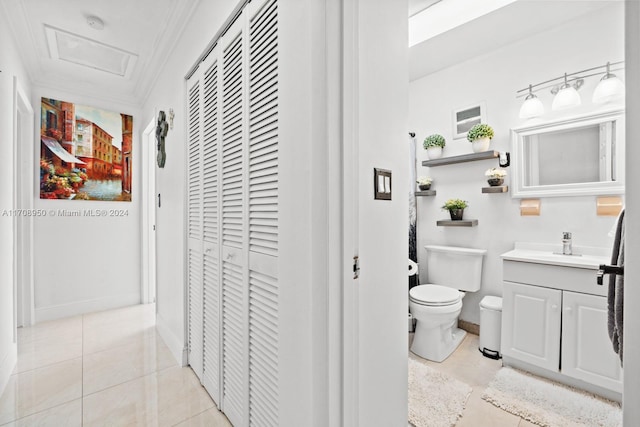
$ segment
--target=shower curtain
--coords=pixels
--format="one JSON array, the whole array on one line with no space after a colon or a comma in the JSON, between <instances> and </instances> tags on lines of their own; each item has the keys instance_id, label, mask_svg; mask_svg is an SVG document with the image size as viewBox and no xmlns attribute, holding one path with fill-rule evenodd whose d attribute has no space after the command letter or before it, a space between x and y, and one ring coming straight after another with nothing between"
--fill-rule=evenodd
<instances>
[{"instance_id":1,"label":"shower curtain","mask_svg":"<svg viewBox=\"0 0 640 427\"><path fill-rule=\"evenodd\" d=\"M415 196L417 172L416 159L416 146L415 133L409 133L409 150L410 170L409 177L410 181L409 186L409 251L409 259L417 262L417 245L416 222L417 215L416 206L416 196ZM409 281L408 285L409 289L418 285L418 274L408 276Z\"/></svg>"}]
</instances>

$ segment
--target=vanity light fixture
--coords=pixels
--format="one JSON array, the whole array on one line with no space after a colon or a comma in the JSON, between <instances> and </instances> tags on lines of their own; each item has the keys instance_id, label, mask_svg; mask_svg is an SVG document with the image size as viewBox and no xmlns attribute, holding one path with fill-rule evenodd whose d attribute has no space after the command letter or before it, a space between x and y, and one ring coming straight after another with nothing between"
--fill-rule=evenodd
<instances>
[{"instance_id":1,"label":"vanity light fixture","mask_svg":"<svg viewBox=\"0 0 640 427\"><path fill-rule=\"evenodd\" d=\"M600 104L618 100L625 96L625 87L622 81L614 74L610 73L610 63L608 62L606 66L606 74L602 77L593 94L592 101L593 103Z\"/></svg>"},{"instance_id":2,"label":"vanity light fixture","mask_svg":"<svg viewBox=\"0 0 640 427\"><path fill-rule=\"evenodd\" d=\"M532 86L530 83L529 88L529 94L526 96L525 101L522 105L519 113L519 117L527 119L541 116L544 112L544 106L538 97L534 93L533 95Z\"/></svg>"},{"instance_id":3,"label":"vanity light fixture","mask_svg":"<svg viewBox=\"0 0 640 427\"><path fill-rule=\"evenodd\" d=\"M521 107L519 117L525 119L538 117L544 114L545 107L535 93L547 89L551 89L551 93L555 95L552 103L551 110L556 111L575 107L581 104L581 98L578 92L587 78L600 75L601 79L592 96L592 103L597 104L619 101L624 97L625 90L623 82L612 72L624 70L624 61L619 61L571 73L565 73L561 76L538 83L530 85L526 88L521 89L516 92L516 98L525 97L524 102Z\"/></svg>"},{"instance_id":4,"label":"vanity light fixture","mask_svg":"<svg viewBox=\"0 0 640 427\"><path fill-rule=\"evenodd\" d=\"M564 75L564 83L559 88L552 102L552 111L561 110L575 107L581 105L581 98L577 90L578 88L582 86L582 79L577 79L573 85L569 85L567 77L567 72ZM554 91L552 88L552 94Z\"/></svg>"}]
</instances>

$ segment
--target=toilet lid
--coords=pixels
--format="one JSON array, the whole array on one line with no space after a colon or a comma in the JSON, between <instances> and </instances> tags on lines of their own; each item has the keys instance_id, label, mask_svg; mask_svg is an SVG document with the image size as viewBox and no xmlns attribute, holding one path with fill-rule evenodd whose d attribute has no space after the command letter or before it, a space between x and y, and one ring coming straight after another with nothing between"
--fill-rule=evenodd
<instances>
[{"instance_id":1,"label":"toilet lid","mask_svg":"<svg viewBox=\"0 0 640 427\"><path fill-rule=\"evenodd\" d=\"M410 298L417 303L425 305L450 305L460 301L460 292L455 289L438 285L428 284L426 285L421 285L414 287L410 290Z\"/></svg>"}]
</instances>

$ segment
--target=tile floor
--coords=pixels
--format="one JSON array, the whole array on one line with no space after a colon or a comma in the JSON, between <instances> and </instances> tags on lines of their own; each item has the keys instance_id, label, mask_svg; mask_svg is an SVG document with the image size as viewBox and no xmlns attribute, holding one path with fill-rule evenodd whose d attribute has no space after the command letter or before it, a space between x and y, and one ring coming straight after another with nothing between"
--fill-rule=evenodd
<instances>
[{"instance_id":1,"label":"tile floor","mask_svg":"<svg viewBox=\"0 0 640 427\"><path fill-rule=\"evenodd\" d=\"M154 305L140 305L43 323L18 330L18 363L5 391L0 398L0 426L49 426L53 427L90 426L188 426L227 427L231 425L201 386L191 369L179 366L155 329Z\"/></svg>"},{"instance_id":2,"label":"tile floor","mask_svg":"<svg viewBox=\"0 0 640 427\"><path fill-rule=\"evenodd\" d=\"M420 359L431 367L469 385L473 390L467 402L462 416L455 427L536 427L535 425L517 416L504 411L481 399L482 394L497 372L502 367L501 362L483 356L478 350L479 336L468 333L456 351L444 361L440 363ZM414 335L410 333L409 340L410 345ZM410 357L419 358L410 352Z\"/></svg>"}]
</instances>

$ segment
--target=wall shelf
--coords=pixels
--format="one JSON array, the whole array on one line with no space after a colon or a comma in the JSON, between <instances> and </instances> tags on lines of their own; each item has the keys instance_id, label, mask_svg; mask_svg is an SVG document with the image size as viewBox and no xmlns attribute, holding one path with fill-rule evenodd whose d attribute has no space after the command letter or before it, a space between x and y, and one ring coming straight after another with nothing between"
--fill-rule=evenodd
<instances>
[{"instance_id":1,"label":"wall shelf","mask_svg":"<svg viewBox=\"0 0 640 427\"><path fill-rule=\"evenodd\" d=\"M415 194L417 196L435 196L436 194L436 190L426 190L424 191L416 191Z\"/></svg>"},{"instance_id":2,"label":"wall shelf","mask_svg":"<svg viewBox=\"0 0 640 427\"><path fill-rule=\"evenodd\" d=\"M462 155L447 157L436 159L423 161L421 165L430 167L447 165L467 162L499 158L499 151L485 151L487 152L474 153ZM507 153L507 158L509 158L509 153Z\"/></svg>"},{"instance_id":3,"label":"wall shelf","mask_svg":"<svg viewBox=\"0 0 640 427\"><path fill-rule=\"evenodd\" d=\"M436 224L438 226L461 227L473 227L478 225L478 221L477 219L473 219L471 220L438 220Z\"/></svg>"},{"instance_id":4,"label":"wall shelf","mask_svg":"<svg viewBox=\"0 0 640 427\"><path fill-rule=\"evenodd\" d=\"M504 185L506 186L497 186L483 187L482 189L482 193L506 193L510 190L508 190L508 186Z\"/></svg>"}]
</instances>

